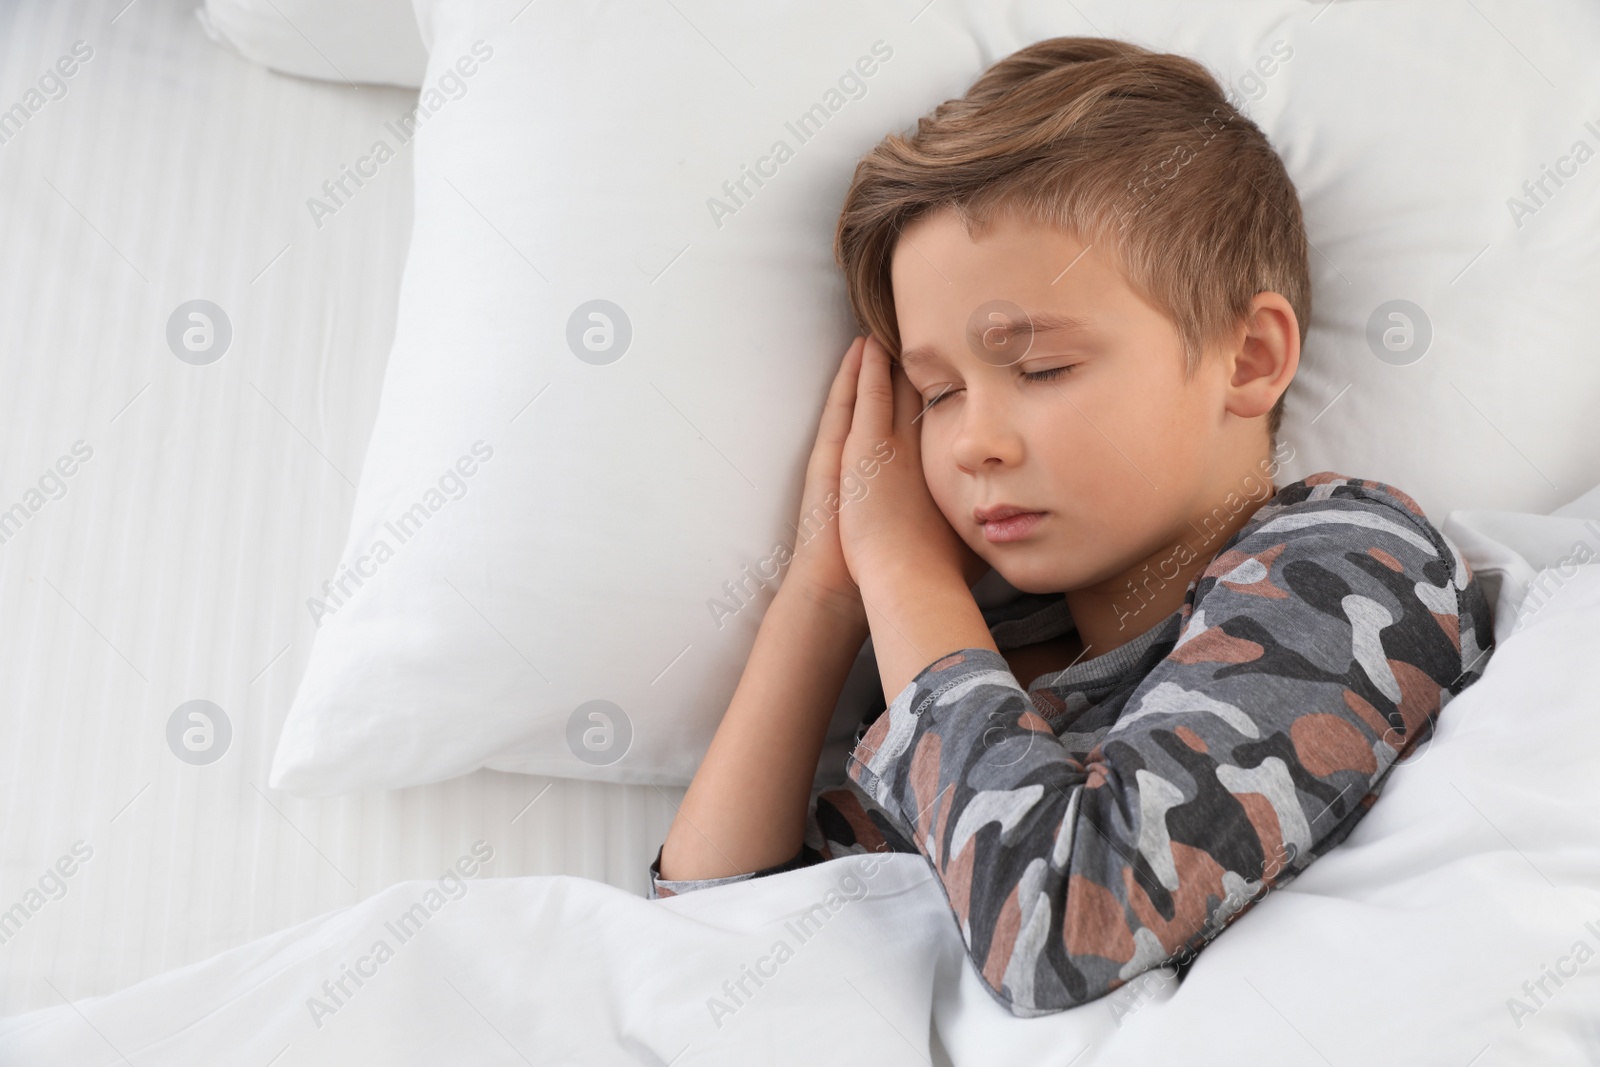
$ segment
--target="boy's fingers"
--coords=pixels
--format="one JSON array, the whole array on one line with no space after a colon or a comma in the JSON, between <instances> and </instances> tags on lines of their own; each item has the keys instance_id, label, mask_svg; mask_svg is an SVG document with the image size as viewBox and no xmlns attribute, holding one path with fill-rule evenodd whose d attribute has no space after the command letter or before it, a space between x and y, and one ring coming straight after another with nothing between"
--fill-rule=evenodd
<instances>
[{"instance_id":1,"label":"boy's fingers","mask_svg":"<svg viewBox=\"0 0 1600 1067\"><path fill-rule=\"evenodd\" d=\"M875 337L868 336L863 349L860 375L856 392L857 401L853 428L872 441L888 438L893 432L894 395L887 352Z\"/></svg>"},{"instance_id":2,"label":"boy's fingers","mask_svg":"<svg viewBox=\"0 0 1600 1067\"><path fill-rule=\"evenodd\" d=\"M900 366L895 364L892 372L894 396L894 424L897 432L919 442L920 429L915 421L921 413L922 403L921 395Z\"/></svg>"},{"instance_id":3,"label":"boy's fingers","mask_svg":"<svg viewBox=\"0 0 1600 1067\"><path fill-rule=\"evenodd\" d=\"M818 426L812 457L813 464L824 462L822 454L825 448L830 455L842 446L850 431L853 415L861 338L857 338L842 360L824 403Z\"/></svg>"},{"instance_id":4,"label":"boy's fingers","mask_svg":"<svg viewBox=\"0 0 1600 1067\"><path fill-rule=\"evenodd\" d=\"M866 337L857 336L844 355L836 372L831 391L854 394L861 355L865 345Z\"/></svg>"},{"instance_id":5,"label":"boy's fingers","mask_svg":"<svg viewBox=\"0 0 1600 1067\"><path fill-rule=\"evenodd\" d=\"M861 351L864 346L864 338L858 337L848 350L841 362L825 402L821 423L823 436L842 440L850 429L856 396Z\"/></svg>"},{"instance_id":6,"label":"boy's fingers","mask_svg":"<svg viewBox=\"0 0 1600 1067\"><path fill-rule=\"evenodd\" d=\"M825 401L808 467L808 480L819 480L815 483L827 490L834 486L841 472L838 460L851 428L860 356L864 338L858 337L844 355Z\"/></svg>"}]
</instances>

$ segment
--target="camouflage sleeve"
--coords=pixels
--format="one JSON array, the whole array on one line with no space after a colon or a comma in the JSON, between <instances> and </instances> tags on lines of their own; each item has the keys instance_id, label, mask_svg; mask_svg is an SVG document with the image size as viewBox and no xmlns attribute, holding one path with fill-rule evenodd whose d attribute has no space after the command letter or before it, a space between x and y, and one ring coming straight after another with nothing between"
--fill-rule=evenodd
<instances>
[{"instance_id":1,"label":"camouflage sleeve","mask_svg":"<svg viewBox=\"0 0 1600 1067\"><path fill-rule=\"evenodd\" d=\"M714 878L669 880L660 877L660 866L664 842L649 867L649 886L647 892L647 899L662 899L697 890L749 880L755 878L808 866L822 860L816 849L804 843L797 854L788 861L754 872L749 872Z\"/></svg>"},{"instance_id":2,"label":"camouflage sleeve","mask_svg":"<svg viewBox=\"0 0 1600 1067\"><path fill-rule=\"evenodd\" d=\"M1000 655L989 649L961 649L928 665L892 702L846 761L848 777L903 824L942 885L973 964L994 997L1019 1018L1052 1013L1098 998L1147 970L1169 963L1181 966L1257 899L1342 841L1375 800L1388 768L1428 732L1445 702L1476 678L1491 637L1484 597L1466 562L1404 494L1344 482L1308 489L1305 499L1244 531L1201 573L1173 648L1131 691L1119 717L1092 750L1074 756L1047 725Z\"/></svg>"},{"instance_id":3,"label":"camouflage sleeve","mask_svg":"<svg viewBox=\"0 0 1600 1067\"><path fill-rule=\"evenodd\" d=\"M810 798L802 844L795 856L784 862L758 871L715 878L671 880L660 878L660 865L663 845L649 867L648 899L661 899L692 891L780 873L847 855L866 852L898 851L912 853L917 851L896 829L887 814L865 800L853 786L814 790Z\"/></svg>"}]
</instances>

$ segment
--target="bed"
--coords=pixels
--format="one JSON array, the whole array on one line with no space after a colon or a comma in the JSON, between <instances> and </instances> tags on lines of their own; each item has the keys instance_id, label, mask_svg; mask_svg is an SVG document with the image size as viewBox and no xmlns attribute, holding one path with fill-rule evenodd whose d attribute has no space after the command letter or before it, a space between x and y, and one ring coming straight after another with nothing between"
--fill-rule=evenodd
<instances>
[{"instance_id":1,"label":"bed","mask_svg":"<svg viewBox=\"0 0 1600 1067\"><path fill-rule=\"evenodd\" d=\"M190 3L143 1L123 12L121 3L8 5L2 13L12 98L82 39L95 53L3 149L4 214L4 483L11 505L81 439L93 454L0 550L4 672L13 682L4 719L4 885L16 897L79 838L95 851L62 898L3 946L6 1014L57 1004L51 983L72 999L104 994L361 899L385 885L437 871L484 837L496 844L495 874L575 874L642 894L647 864L672 818L671 790L482 771L442 785L308 802L267 788L273 744L315 632L304 605L333 569L346 529L383 376L410 227L410 169L402 157L318 228L304 204L416 100L415 91L304 80L259 68L208 39ZM195 297L235 309L230 352L210 368L180 363L163 341L167 312ZM196 698L222 707L233 729L227 756L202 769L175 760L163 737L174 708Z\"/></svg>"},{"instance_id":2,"label":"bed","mask_svg":"<svg viewBox=\"0 0 1600 1067\"><path fill-rule=\"evenodd\" d=\"M1595 1063L1600 1052L1600 777L1596 775L1600 570L1578 546L1600 547L1600 440L1575 417L1595 403L1591 312L1561 302L1596 272L1596 198L1577 187L1533 205L1532 251L1508 260L1464 235L1438 286L1523 276L1553 293L1532 326L1467 295L1498 343L1519 336L1566 354L1565 389L1458 360L1428 395L1458 403L1469 467L1516 489L1474 504L1469 479L1436 481L1424 505L1467 556L1495 602L1499 653L1348 841L1210 945L1182 983L1152 975L1092 1005L1040 1020L1011 1020L978 986L937 884L919 857L847 858L748 885L646 902L646 873L753 634L751 612L717 637L715 659L634 723L640 760L573 762L560 747L565 713L531 736L456 743L457 720L418 710L414 752L331 710L398 669L355 635L394 610L370 593L330 623L318 613L383 518L418 492L393 471L452 463L471 441L457 424L429 431L417 411L492 397L507 442L550 375L464 358L447 381L419 376L425 344L448 335L450 302L494 298L493 280L535 266L523 235L540 231L480 167L470 185L411 144L418 89L369 83L344 53L313 48L292 77L213 39L193 0L80 0L0 8L0 109L39 89L40 106L0 131L0 382L0 509L22 504L1 545L0 916L0 1061L8 1063L692 1062L1136 1063L1179 1051L1198 1062ZM1075 15L1022 3L989 20L978 3L921 13L922 3L878 12L895 42L949 42L962 61L867 96L851 119L864 137L894 111L959 91L969 70L1035 36L1116 28L1098 3ZM1506 37L1512 9L1483 3L1471 46L1491 49L1493 75L1573 86L1568 104L1504 132L1514 173L1537 177L1600 113L1596 82L1562 46L1600 36L1593 16ZM1442 5L1237 3L1243 70L1279 34L1360 33L1365 18L1426 27ZM1375 408L1357 408L1336 364L1307 365L1295 436L1309 457L1336 450ZM507 627L480 567L422 604L445 631L498 622L512 635L482 676L504 678L546 634ZM396 591L442 559L475 558L456 531L514 470L503 457L384 576ZM705 499L773 513L794 489L806 411L773 425L786 443L750 457L759 498L704 485ZM415 5L423 94L469 52L477 28L443 2ZM825 199L858 141L816 147L751 205L757 220L792 194ZM767 429L752 414L693 407L678 448ZM629 277L671 278L679 233L667 228L627 251ZM529 41L508 33L461 92L486 98ZM768 532L755 524L682 588L714 587ZM438 146L485 142L468 106L447 95ZM784 937L800 949L749 996L727 992ZM471 239L484 275L456 281L429 251ZM840 705L834 740L846 737L874 678L856 674ZM663 614L651 619L652 676L681 646ZM474 12L525 29L551 13L518 1ZM806 342L839 334L837 308L789 323ZM820 365L750 387L821 393ZM1325 165L1311 137L1284 153L1300 174ZM1257 66L1261 114L1275 115L1285 93ZM705 368L686 365L661 396L690 397ZM719 95L728 73L709 52L694 76ZM837 51L848 63L874 39L866 25ZM821 287L827 265L806 245L797 259ZM1308 217L1335 218L1339 204L1308 200ZM731 258L694 278L737 279ZM737 174L740 158L727 154L705 170ZM367 3L362 18L392 18L395 6ZM723 17L759 31L762 14Z\"/></svg>"}]
</instances>

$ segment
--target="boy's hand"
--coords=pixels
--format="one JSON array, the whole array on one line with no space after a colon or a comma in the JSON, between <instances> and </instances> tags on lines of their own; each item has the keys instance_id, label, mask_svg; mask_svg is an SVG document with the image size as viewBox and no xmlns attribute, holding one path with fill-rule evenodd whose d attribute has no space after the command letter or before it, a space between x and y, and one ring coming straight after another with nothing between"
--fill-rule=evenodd
<instances>
[{"instance_id":1,"label":"boy's hand","mask_svg":"<svg viewBox=\"0 0 1600 1067\"><path fill-rule=\"evenodd\" d=\"M863 341L858 337L844 356L824 404L806 474L796 532L795 553L783 585L794 588L818 603L862 621L865 617L859 591L851 576L842 553L838 513L844 501L840 494L843 448L851 427Z\"/></svg>"},{"instance_id":2,"label":"boy's hand","mask_svg":"<svg viewBox=\"0 0 1600 1067\"><path fill-rule=\"evenodd\" d=\"M841 509L839 531L842 553L855 584L860 588L887 574L954 577L968 587L989 570L988 564L955 533L930 494L922 471L918 419L923 404L917 391L875 337L858 338L851 351L861 346L859 376L854 391L854 410L842 452L843 471L878 469L866 482L867 492Z\"/></svg>"}]
</instances>

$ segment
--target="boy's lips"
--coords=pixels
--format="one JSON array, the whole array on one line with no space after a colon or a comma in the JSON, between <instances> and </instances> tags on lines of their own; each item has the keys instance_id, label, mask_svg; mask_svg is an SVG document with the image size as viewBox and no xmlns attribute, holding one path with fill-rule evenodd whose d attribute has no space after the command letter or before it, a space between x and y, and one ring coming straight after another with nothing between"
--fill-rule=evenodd
<instances>
[{"instance_id":1,"label":"boy's lips","mask_svg":"<svg viewBox=\"0 0 1600 1067\"><path fill-rule=\"evenodd\" d=\"M992 543L1014 542L1026 538L1046 516L1046 512L1029 510L1019 506L1007 505L998 505L993 507L975 509L974 516L981 523L986 540Z\"/></svg>"}]
</instances>

